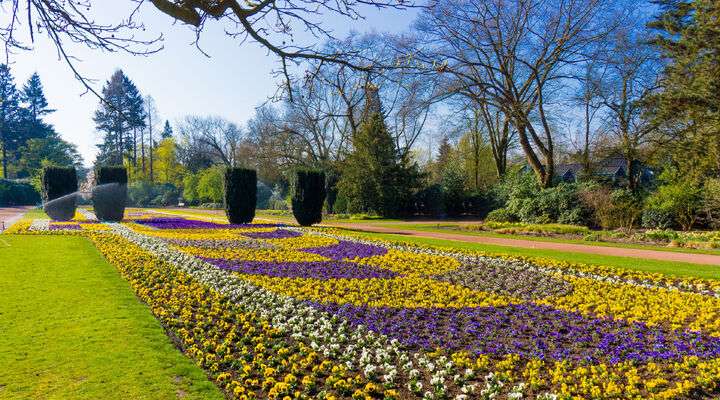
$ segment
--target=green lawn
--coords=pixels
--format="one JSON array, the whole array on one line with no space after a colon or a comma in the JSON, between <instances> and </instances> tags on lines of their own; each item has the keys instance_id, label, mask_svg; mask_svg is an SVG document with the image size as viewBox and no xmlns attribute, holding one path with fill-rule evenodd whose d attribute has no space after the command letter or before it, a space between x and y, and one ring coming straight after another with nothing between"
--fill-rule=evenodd
<instances>
[{"instance_id":1,"label":"green lawn","mask_svg":"<svg viewBox=\"0 0 720 400\"><path fill-rule=\"evenodd\" d=\"M199 368L174 347L146 306L138 301L128 284L87 239L77 237L0 235L0 381L0 399L222 399L222 395Z\"/></svg>"},{"instance_id":2,"label":"green lawn","mask_svg":"<svg viewBox=\"0 0 720 400\"><path fill-rule=\"evenodd\" d=\"M502 254L515 256L536 257L543 257L570 262L609 266L642 271L678 276L714 279L720 279L720 266L714 265L704 265L623 257L567 252L560 252L555 250L535 249L483 244L428 238L424 238L393 234L370 233L357 231L353 231L354 233L371 238L409 242L419 244L439 246L460 249L466 249L494 254Z\"/></svg>"}]
</instances>

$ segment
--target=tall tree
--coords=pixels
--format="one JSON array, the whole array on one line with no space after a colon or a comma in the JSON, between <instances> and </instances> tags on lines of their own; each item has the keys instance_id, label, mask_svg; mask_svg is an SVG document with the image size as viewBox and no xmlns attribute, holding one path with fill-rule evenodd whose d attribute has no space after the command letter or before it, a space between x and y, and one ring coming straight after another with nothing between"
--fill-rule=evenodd
<instances>
[{"instance_id":1,"label":"tall tree","mask_svg":"<svg viewBox=\"0 0 720 400\"><path fill-rule=\"evenodd\" d=\"M30 113L30 115L34 121L40 121L44 116L56 111L50 108L44 93L43 85L37 72L34 72L23 87L22 94L22 100L26 105Z\"/></svg>"},{"instance_id":2,"label":"tall tree","mask_svg":"<svg viewBox=\"0 0 720 400\"><path fill-rule=\"evenodd\" d=\"M720 63L720 4L714 0L681 1L677 0L658 0L661 11L657 18L649 25L658 31L655 42L669 61L665 68L660 84L661 88L658 94L652 98L652 113L656 122L660 124L664 131L672 135L673 140L668 152L678 165L683 166L682 170L696 178L707 176L720 176L720 75L717 70Z\"/></svg>"},{"instance_id":3,"label":"tall tree","mask_svg":"<svg viewBox=\"0 0 720 400\"><path fill-rule=\"evenodd\" d=\"M510 118L527 161L535 173L541 186L549 186L553 183L556 133L550 118L553 96L557 96L570 68L585 59L586 49L615 26L604 15L609 2L594 0L532 0L508 2L503 0L445 0L425 10L416 25L420 45L412 55L412 59L421 59L420 67L430 74L447 74L451 83L449 90L467 97L477 104L489 103Z\"/></svg>"},{"instance_id":4,"label":"tall tree","mask_svg":"<svg viewBox=\"0 0 720 400\"><path fill-rule=\"evenodd\" d=\"M166 120L164 125L163 130L161 133L161 138L164 139L172 137L173 133L173 130L168 120Z\"/></svg>"},{"instance_id":5,"label":"tall tree","mask_svg":"<svg viewBox=\"0 0 720 400\"><path fill-rule=\"evenodd\" d=\"M105 134L103 141L99 146L100 150L97 162L108 164L122 164L126 155L132 156L134 151L136 156L136 140L132 140L136 129L144 125L144 114L142 98L137 88L122 70L117 70L106 83L102 90L103 99L95 113L94 118L97 130ZM133 157L133 162L137 159Z\"/></svg>"},{"instance_id":6,"label":"tall tree","mask_svg":"<svg viewBox=\"0 0 720 400\"><path fill-rule=\"evenodd\" d=\"M0 64L0 144L2 147L2 160L3 178L8 178L9 175L8 170L9 158L17 148L19 144L18 131L18 115L20 111L19 100L19 94L14 83L14 79L8 66L4 64Z\"/></svg>"},{"instance_id":7,"label":"tall tree","mask_svg":"<svg viewBox=\"0 0 720 400\"><path fill-rule=\"evenodd\" d=\"M353 149L345 161L338 187L348 203L348 210L352 212L373 212L385 216L391 216L399 213L407 200L408 193L413 184L412 170L406 167L405 161L398 152L392 136L388 131L383 118L381 103L376 86L368 83L366 97L366 102L361 125L352 138Z\"/></svg>"}]
</instances>

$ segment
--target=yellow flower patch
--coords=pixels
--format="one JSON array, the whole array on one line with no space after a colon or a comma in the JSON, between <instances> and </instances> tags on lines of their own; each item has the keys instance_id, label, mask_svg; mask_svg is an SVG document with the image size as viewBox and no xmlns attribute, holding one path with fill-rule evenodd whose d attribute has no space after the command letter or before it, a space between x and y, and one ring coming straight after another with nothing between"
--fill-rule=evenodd
<instances>
[{"instance_id":1,"label":"yellow flower patch","mask_svg":"<svg viewBox=\"0 0 720 400\"><path fill-rule=\"evenodd\" d=\"M551 297L538 301L537 304L546 304L564 310L595 314L633 321L640 321L650 324L668 324L674 329L685 329L700 330L714 336L720 336L720 299L697 294L663 289L654 289L625 284L612 284L585 278L565 277L574 287L573 293L567 296L555 298Z\"/></svg>"},{"instance_id":2,"label":"yellow flower patch","mask_svg":"<svg viewBox=\"0 0 720 400\"><path fill-rule=\"evenodd\" d=\"M432 275L446 272L454 270L460 267L461 263L457 260L451 257L419 253L415 253L393 249L390 249L386 254L367 258L357 258L352 261L362 264L374 266L394 271L395 272L407 275Z\"/></svg>"},{"instance_id":3,"label":"yellow flower patch","mask_svg":"<svg viewBox=\"0 0 720 400\"><path fill-rule=\"evenodd\" d=\"M374 307L405 307L409 308L430 307L451 307L455 308L466 307L501 306L522 301L487 292L475 291L452 284L419 277L406 277L390 279L338 279L282 278L259 275L240 275L243 279L277 293L300 299L328 303L363 305Z\"/></svg>"},{"instance_id":4,"label":"yellow flower patch","mask_svg":"<svg viewBox=\"0 0 720 400\"><path fill-rule=\"evenodd\" d=\"M322 256L293 250L277 249L265 249L243 248L239 247L231 248L219 248L213 249L190 246L174 246L187 254L199 257L214 258L220 258L230 260L257 261L286 262L300 262L327 261L328 259Z\"/></svg>"}]
</instances>

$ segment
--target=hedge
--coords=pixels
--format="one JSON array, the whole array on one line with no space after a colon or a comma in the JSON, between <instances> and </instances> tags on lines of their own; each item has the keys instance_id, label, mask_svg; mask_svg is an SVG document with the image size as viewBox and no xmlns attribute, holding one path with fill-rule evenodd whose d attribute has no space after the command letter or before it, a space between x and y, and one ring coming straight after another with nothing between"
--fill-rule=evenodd
<instances>
[{"instance_id":1,"label":"hedge","mask_svg":"<svg viewBox=\"0 0 720 400\"><path fill-rule=\"evenodd\" d=\"M127 203L127 171L125 167L121 166L103 166L96 169L96 185L92 190L93 205L96 216L102 221L121 221L124 215L124 211Z\"/></svg>"},{"instance_id":2,"label":"hedge","mask_svg":"<svg viewBox=\"0 0 720 400\"><path fill-rule=\"evenodd\" d=\"M41 181L43 205L45 213L54 220L61 221L66 221L70 220L74 217L77 205L77 199L78 183L76 171L74 167L44 167L42 171Z\"/></svg>"},{"instance_id":3,"label":"hedge","mask_svg":"<svg viewBox=\"0 0 720 400\"><path fill-rule=\"evenodd\" d=\"M298 223L302 226L309 226L322 221L322 208L326 197L325 182L325 175L323 172L308 170L298 170L295 174L292 186L293 190L291 199L293 215Z\"/></svg>"},{"instance_id":4,"label":"hedge","mask_svg":"<svg viewBox=\"0 0 720 400\"><path fill-rule=\"evenodd\" d=\"M234 167L226 169L224 177L224 204L227 217L230 223L235 224L251 223L254 218L257 199L257 175L255 170Z\"/></svg>"},{"instance_id":5,"label":"hedge","mask_svg":"<svg viewBox=\"0 0 720 400\"><path fill-rule=\"evenodd\" d=\"M21 182L10 180L0 179L0 206L5 207L9 206L32 205L38 204L41 200L40 193L28 182Z\"/></svg>"}]
</instances>

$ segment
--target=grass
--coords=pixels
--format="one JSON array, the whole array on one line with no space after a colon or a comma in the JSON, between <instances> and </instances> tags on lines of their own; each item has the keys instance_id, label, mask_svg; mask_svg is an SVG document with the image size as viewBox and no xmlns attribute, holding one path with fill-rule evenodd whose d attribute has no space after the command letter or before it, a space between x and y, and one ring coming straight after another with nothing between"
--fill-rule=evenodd
<instances>
[{"instance_id":1,"label":"grass","mask_svg":"<svg viewBox=\"0 0 720 400\"><path fill-rule=\"evenodd\" d=\"M207 378L202 370L175 348L147 307L138 301L128 284L87 239L68 236L32 236L0 235L0 330L0 399L34 398L39 399L222 399L222 394ZM26 217L39 217L45 214L34 209Z\"/></svg>"},{"instance_id":2,"label":"grass","mask_svg":"<svg viewBox=\"0 0 720 400\"><path fill-rule=\"evenodd\" d=\"M535 257L550 258L566 262L608 266L639 271L664 274L674 276L713 279L720 279L720 266L676 262L590 254L541 249L524 248L464 242L430 238L425 238L395 234L372 233L357 231L352 232L369 238L400 241L423 245L439 246L448 248L478 251L491 254L527 257Z\"/></svg>"}]
</instances>

